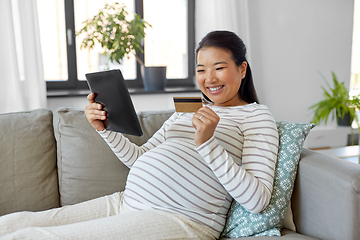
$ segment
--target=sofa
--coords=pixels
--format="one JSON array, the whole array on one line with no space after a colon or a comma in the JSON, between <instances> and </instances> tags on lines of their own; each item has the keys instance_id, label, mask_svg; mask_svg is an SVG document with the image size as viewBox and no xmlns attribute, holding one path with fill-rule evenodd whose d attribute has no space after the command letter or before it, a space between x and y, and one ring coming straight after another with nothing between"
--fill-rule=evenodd
<instances>
[{"instance_id":1,"label":"sofa","mask_svg":"<svg viewBox=\"0 0 360 240\"><path fill-rule=\"evenodd\" d=\"M0 114L0 216L6 214L18 211L39 211L77 203L119 191L124 189L129 169L119 161L96 131L91 126L86 119L83 109L61 108L54 112L46 109ZM360 165L331 157L303 148L297 170L296 178L291 198L290 221L281 231L281 237L244 237L251 239L341 239L360 240ZM139 112L138 117L143 129L144 135L140 137L126 136L133 142L139 145L145 142L162 124L173 112L173 110L153 112Z\"/></svg>"}]
</instances>

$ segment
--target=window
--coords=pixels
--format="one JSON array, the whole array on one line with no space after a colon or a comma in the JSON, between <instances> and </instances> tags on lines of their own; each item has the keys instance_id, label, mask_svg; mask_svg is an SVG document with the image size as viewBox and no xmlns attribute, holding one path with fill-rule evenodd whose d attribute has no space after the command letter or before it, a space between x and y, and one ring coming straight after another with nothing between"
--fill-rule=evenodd
<instances>
[{"instance_id":1,"label":"window","mask_svg":"<svg viewBox=\"0 0 360 240\"><path fill-rule=\"evenodd\" d=\"M360 0L355 0L354 3L354 11L353 32L352 48L351 67L351 71L350 90L350 95L356 95L360 94Z\"/></svg>"},{"instance_id":2,"label":"window","mask_svg":"<svg viewBox=\"0 0 360 240\"><path fill-rule=\"evenodd\" d=\"M195 47L194 32L194 0L188 0L62 0L37 0L40 35L44 68L44 74L48 90L59 89L88 89L85 79L85 73L117 68L122 71L128 87L137 88L143 87L140 71L140 66L135 59L135 57L125 58L121 64L110 62L107 57L101 54L102 50L100 46L92 50L80 49L81 37L74 34L82 27L82 22L96 14L106 3L111 4L115 2L124 3L129 11L139 13L152 27L147 29L144 41L144 53L138 53L138 57L145 61L145 66L152 66L167 65L167 86L171 87L178 86L193 86L194 60L193 52Z\"/></svg>"}]
</instances>

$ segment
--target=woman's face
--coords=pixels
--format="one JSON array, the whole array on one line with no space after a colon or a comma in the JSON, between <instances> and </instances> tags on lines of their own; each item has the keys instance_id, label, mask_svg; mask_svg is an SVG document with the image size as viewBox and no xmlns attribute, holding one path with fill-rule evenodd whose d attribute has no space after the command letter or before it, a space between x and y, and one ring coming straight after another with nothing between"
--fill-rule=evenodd
<instances>
[{"instance_id":1,"label":"woman's face","mask_svg":"<svg viewBox=\"0 0 360 240\"><path fill-rule=\"evenodd\" d=\"M196 76L197 82L201 90L210 100L214 102L214 105L221 106L234 106L247 104L241 99L238 94L242 79L245 77L247 64L245 61L238 67L235 63L231 55L231 52L215 47L206 47L199 50L197 57L197 65Z\"/></svg>"}]
</instances>

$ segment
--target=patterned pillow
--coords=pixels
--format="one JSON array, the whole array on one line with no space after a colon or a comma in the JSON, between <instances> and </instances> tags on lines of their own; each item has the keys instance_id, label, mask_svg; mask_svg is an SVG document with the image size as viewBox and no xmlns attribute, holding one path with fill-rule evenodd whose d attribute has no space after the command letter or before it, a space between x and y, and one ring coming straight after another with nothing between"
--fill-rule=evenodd
<instances>
[{"instance_id":1,"label":"patterned pillow","mask_svg":"<svg viewBox=\"0 0 360 240\"><path fill-rule=\"evenodd\" d=\"M309 132L316 125L305 123L279 122L277 124L279 135L279 146L278 159L275 171L273 190L269 205L259 214L253 214L249 212L234 200L229 210L226 223L221 237L235 238L249 236L281 236L280 232L286 212L293 190L300 154L303 147L303 144Z\"/></svg>"}]
</instances>

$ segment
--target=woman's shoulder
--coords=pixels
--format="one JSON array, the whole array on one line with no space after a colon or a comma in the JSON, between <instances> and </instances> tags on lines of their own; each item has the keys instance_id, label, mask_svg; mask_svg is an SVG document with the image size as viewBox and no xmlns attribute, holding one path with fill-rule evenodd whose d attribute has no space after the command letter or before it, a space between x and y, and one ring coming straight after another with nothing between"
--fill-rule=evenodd
<instances>
[{"instance_id":1,"label":"woman's shoulder","mask_svg":"<svg viewBox=\"0 0 360 240\"><path fill-rule=\"evenodd\" d=\"M245 119L254 120L254 118L261 119L270 119L274 121L273 115L272 114L267 106L262 104L255 103L251 103L251 104L244 105L242 111L245 112Z\"/></svg>"},{"instance_id":2,"label":"woman's shoulder","mask_svg":"<svg viewBox=\"0 0 360 240\"><path fill-rule=\"evenodd\" d=\"M252 103L235 107L234 110L235 110L248 113L250 114L263 111L264 112L270 112L267 106L262 104L259 104L255 102L253 103Z\"/></svg>"}]
</instances>

